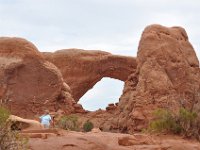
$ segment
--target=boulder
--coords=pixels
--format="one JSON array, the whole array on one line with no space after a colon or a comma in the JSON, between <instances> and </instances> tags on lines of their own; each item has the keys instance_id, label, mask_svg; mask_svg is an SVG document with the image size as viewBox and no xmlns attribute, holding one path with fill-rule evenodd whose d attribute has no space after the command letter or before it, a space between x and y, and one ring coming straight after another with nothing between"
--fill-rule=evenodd
<instances>
[{"instance_id":1,"label":"boulder","mask_svg":"<svg viewBox=\"0 0 200 150\"><path fill-rule=\"evenodd\" d=\"M75 104L73 105L74 109L74 112L79 113L85 113L86 112L83 108L81 104Z\"/></svg>"},{"instance_id":2,"label":"boulder","mask_svg":"<svg viewBox=\"0 0 200 150\"><path fill-rule=\"evenodd\" d=\"M147 135L143 135L142 134L138 135L128 136L118 138L118 144L122 146L126 146L139 145L151 145L155 143L151 137Z\"/></svg>"},{"instance_id":3,"label":"boulder","mask_svg":"<svg viewBox=\"0 0 200 150\"><path fill-rule=\"evenodd\" d=\"M106 108L107 111L112 111L116 109L116 108L115 104L111 103L112 104L108 104L108 106Z\"/></svg>"},{"instance_id":4,"label":"boulder","mask_svg":"<svg viewBox=\"0 0 200 150\"><path fill-rule=\"evenodd\" d=\"M14 124L16 128L20 130L39 130L43 129L43 125L39 122L35 120L25 119L17 116L11 115L10 115L8 119L8 120L12 122L11 123L13 126ZM14 130L12 127L12 126L10 127Z\"/></svg>"},{"instance_id":5,"label":"boulder","mask_svg":"<svg viewBox=\"0 0 200 150\"><path fill-rule=\"evenodd\" d=\"M20 38L12 38L4 37L0 39L0 79L1 77L0 85L0 104L6 106L10 109L12 114L24 117L29 117L34 118L35 115L41 115L45 109L49 109L51 111L55 111L61 108L66 111L72 112L73 110L72 103L73 99L69 90L69 87L67 87L63 80L62 75L56 66L49 62L44 59L43 56L32 43L24 39Z\"/></svg>"}]
</instances>

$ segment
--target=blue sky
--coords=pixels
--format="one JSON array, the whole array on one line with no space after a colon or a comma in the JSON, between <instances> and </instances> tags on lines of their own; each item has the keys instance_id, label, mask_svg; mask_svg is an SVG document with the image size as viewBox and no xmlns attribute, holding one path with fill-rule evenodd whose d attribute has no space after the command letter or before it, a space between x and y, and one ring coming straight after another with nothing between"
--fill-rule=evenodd
<instances>
[{"instance_id":1,"label":"blue sky","mask_svg":"<svg viewBox=\"0 0 200 150\"><path fill-rule=\"evenodd\" d=\"M139 0L0 0L0 36L12 36L25 38L34 43L40 51L53 51L61 49L70 48L94 49L103 50L116 54L136 56L139 39L142 32L145 27L150 24L161 24L167 26L181 26L185 28L189 36L189 38L196 51L198 57L200 58L200 18L200 0ZM120 95L118 91L122 91L123 83L117 80L105 79L98 83L93 90L89 91L83 98L92 100L93 102L97 100L97 104L91 104L85 102L86 106L92 108L88 105L95 105L95 109L97 107L105 106L103 100L114 99ZM100 98L97 93L98 90L101 94L102 100L99 100ZM107 90L105 92L104 90L106 86ZM81 99L82 103L85 101ZM104 85L98 85L99 84L106 84ZM120 89L115 91L116 88Z\"/></svg>"}]
</instances>

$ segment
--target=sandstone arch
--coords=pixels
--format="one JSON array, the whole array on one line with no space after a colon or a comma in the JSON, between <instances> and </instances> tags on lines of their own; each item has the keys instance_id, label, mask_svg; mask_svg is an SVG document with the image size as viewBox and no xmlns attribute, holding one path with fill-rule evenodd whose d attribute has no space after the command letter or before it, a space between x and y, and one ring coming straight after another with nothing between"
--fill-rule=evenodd
<instances>
[{"instance_id":1,"label":"sandstone arch","mask_svg":"<svg viewBox=\"0 0 200 150\"><path fill-rule=\"evenodd\" d=\"M72 91L72 94L77 102L82 95L96 84L102 77L109 77L125 81L124 89L117 108L112 113L104 112L96 112L102 114L102 118L93 116L97 123L102 129L125 132L132 132L135 130L139 131L148 124L148 121L152 119L152 111L158 108L167 108L173 111L178 111L180 107L185 107L189 109L194 107L199 116L200 112L200 99L199 95L200 91L200 76L199 61L184 29L180 27L173 27L169 28L158 25L152 25L145 28L139 43L137 58L114 55L106 52L98 51L86 51L78 49L61 50L54 53L39 53L33 44L23 39L0 38L0 64L1 68L0 73L0 98L6 100L7 96L15 101L14 110L20 114L31 113L29 105L32 102L29 96L36 94L32 91L38 89L34 82L40 79L41 85L38 95L41 98L36 100L41 104L44 102L44 97L49 97L49 108L53 108L58 106L67 106L56 97L62 97L62 93L67 94L71 99L70 87ZM30 82L33 90L29 91ZM43 108L38 105L39 111ZM42 92L45 88L45 94ZM64 110L69 110L65 107ZM63 78L66 83L63 82Z\"/></svg>"},{"instance_id":2,"label":"sandstone arch","mask_svg":"<svg viewBox=\"0 0 200 150\"><path fill-rule=\"evenodd\" d=\"M43 53L43 56L49 61L56 65L60 70L66 83L69 85L72 91L73 98L77 101L90 89L99 81L104 77L108 77L121 80L122 81L126 81L127 77L132 73L134 72L137 66L135 57L122 56L118 55L112 55L111 53L100 51L87 50L75 49L64 49L66 50L61 50L57 51L54 53Z\"/></svg>"}]
</instances>

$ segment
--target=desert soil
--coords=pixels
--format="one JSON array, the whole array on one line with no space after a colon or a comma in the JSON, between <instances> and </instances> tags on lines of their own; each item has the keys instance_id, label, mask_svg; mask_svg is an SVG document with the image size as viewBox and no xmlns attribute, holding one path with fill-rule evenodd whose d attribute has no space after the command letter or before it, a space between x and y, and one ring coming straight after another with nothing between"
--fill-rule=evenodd
<instances>
[{"instance_id":1,"label":"desert soil","mask_svg":"<svg viewBox=\"0 0 200 150\"><path fill-rule=\"evenodd\" d=\"M29 142L30 148L32 150L200 150L200 143L194 140L188 140L184 139L181 137L170 135L156 135L136 134L132 135L116 133L102 132L88 132L88 133L68 131L62 131L61 135L49 134L46 139L40 138L30 138ZM134 139L135 139L134 144L135 145L127 146L119 145L118 141L120 138L122 139L126 137Z\"/></svg>"}]
</instances>

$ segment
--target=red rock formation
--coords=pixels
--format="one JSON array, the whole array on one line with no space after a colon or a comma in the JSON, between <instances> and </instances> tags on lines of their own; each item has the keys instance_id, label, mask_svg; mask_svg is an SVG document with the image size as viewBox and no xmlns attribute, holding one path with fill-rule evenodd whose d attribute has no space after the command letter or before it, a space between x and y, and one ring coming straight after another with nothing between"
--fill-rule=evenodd
<instances>
[{"instance_id":1,"label":"red rock formation","mask_svg":"<svg viewBox=\"0 0 200 150\"><path fill-rule=\"evenodd\" d=\"M106 108L107 111L112 111L116 110L117 106L114 105L116 104L110 103L112 104L108 104L108 106Z\"/></svg>"},{"instance_id":2,"label":"red rock formation","mask_svg":"<svg viewBox=\"0 0 200 150\"><path fill-rule=\"evenodd\" d=\"M119 106L122 113L120 113L118 123L121 129L125 129L131 132L135 130L140 130L147 125L153 111L157 108L168 108L175 112L181 107L192 108L195 103L200 100L197 94L200 91L199 86L199 80L200 76L199 69L199 63L193 48L189 41L188 42L188 37L184 29L180 27L176 27L168 28L163 26L157 25L153 25L146 27L143 33L139 44L137 60L137 71L133 74L130 75L128 79L125 83L124 92L120 99Z\"/></svg>"},{"instance_id":3,"label":"red rock formation","mask_svg":"<svg viewBox=\"0 0 200 150\"><path fill-rule=\"evenodd\" d=\"M87 50L73 49L69 49L67 50L61 50L54 53L44 53L44 57L49 61L56 65L61 71L62 74L65 81L70 87L72 91L72 94L75 100L77 101L90 89L99 81L104 77L109 77L125 81L130 74L133 73L137 65L136 63L136 59L134 57L130 57L115 55L113 55L109 53L101 51Z\"/></svg>"},{"instance_id":4,"label":"red rock formation","mask_svg":"<svg viewBox=\"0 0 200 150\"><path fill-rule=\"evenodd\" d=\"M13 114L21 116L33 116L39 113L41 114L44 109L50 109L50 111L55 111L60 108L64 109L64 110L69 112L73 110L72 103L73 99L71 96L69 87L63 82L62 76L59 70L52 64L44 59L43 57L37 49L33 44L23 39L19 38L0 38L0 67L1 65L0 76L1 79L0 84L0 100L1 105L6 105L10 109Z\"/></svg>"},{"instance_id":5,"label":"red rock formation","mask_svg":"<svg viewBox=\"0 0 200 150\"><path fill-rule=\"evenodd\" d=\"M119 102L116 106L111 105L106 109L110 111L99 111L82 115L82 120L90 119L94 123L95 127L99 127L104 130L109 131L113 130L124 132L130 132L139 131L148 125L148 121L152 119L152 112L158 108L167 108L176 113L180 107L185 107L189 109L193 108L200 114L200 102L199 93L200 93L199 82L200 76L199 63L193 48L184 29L180 27L175 27L169 28L158 25L152 25L145 28L139 44L137 58L114 55L106 52L98 51L87 51L75 49L65 50L61 50L54 53L44 53L41 55L33 45L25 40L5 38L0 39L0 61L1 69L0 73L1 81L0 94L1 98L1 102L7 103L11 107L13 112L23 114L41 112L43 108L47 107L55 112L56 109L67 110L73 109L65 106L75 106L75 112L84 112L81 106L74 104L70 92L71 88L72 94L76 102L90 89L99 81L104 77L109 77L125 81L125 86ZM56 66L60 69L61 73L59 71ZM62 75L64 79L65 83L63 82Z\"/></svg>"}]
</instances>

